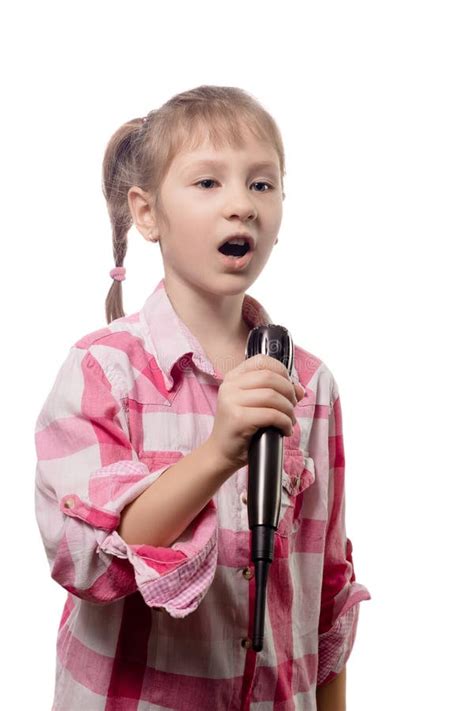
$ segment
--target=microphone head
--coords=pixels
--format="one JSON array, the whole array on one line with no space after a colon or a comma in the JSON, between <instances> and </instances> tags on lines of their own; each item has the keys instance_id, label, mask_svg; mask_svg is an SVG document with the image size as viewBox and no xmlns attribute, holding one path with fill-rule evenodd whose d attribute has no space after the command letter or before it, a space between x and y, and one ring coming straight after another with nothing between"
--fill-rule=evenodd
<instances>
[{"instance_id":1,"label":"microphone head","mask_svg":"<svg viewBox=\"0 0 474 711\"><path fill-rule=\"evenodd\" d=\"M283 363L290 373L293 367L293 342L290 333L284 326L273 324L268 324L261 326L256 326L250 331L248 336L245 354L245 358L249 358L259 354L263 354L273 357Z\"/></svg>"}]
</instances>

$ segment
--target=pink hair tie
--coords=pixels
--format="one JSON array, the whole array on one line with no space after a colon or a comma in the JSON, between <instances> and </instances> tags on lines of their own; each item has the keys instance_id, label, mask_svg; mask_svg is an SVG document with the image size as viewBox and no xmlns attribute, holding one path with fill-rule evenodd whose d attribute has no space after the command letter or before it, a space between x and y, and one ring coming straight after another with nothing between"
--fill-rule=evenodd
<instances>
[{"instance_id":1,"label":"pink hair tie","mask_svg":"<svg viewBox=\"0 0 474 711\"><path fill-rule=\"evenodd\" d=\"M118 267L114 267L110 272L110 276L114 279L118 281L121 281L125 279L125 274L126 270L125 267L120 266Z\"/></svg>"}]
</instances>

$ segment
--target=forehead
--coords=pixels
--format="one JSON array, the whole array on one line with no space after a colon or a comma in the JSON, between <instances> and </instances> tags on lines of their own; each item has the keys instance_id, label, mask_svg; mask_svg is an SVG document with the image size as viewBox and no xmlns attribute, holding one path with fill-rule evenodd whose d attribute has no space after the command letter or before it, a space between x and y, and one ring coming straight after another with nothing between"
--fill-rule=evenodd
<instances>
[{"instance_id":1,"label":"forehead","mask_svg":"<svg viewBox=\"0 0 474 711\"><path fill-rule=\"evenodd\" d=\"M227 140L220 141L218 145L214 145L208 136L201 137L191 145L185 145L180 148L173 159L173 168L180 172L197 167L224 167L230 163L240 162L257 167L273 169L278 171L279 167L278 155L274 146L267 141L262 140L245 131L241 144L233 145Z\"/></svg>"}]
</instances>

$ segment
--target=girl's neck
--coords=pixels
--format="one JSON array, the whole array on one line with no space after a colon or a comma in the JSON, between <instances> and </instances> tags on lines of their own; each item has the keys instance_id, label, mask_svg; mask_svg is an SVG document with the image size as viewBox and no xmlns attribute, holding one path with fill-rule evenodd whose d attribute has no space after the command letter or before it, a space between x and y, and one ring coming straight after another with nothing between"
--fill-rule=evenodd
<instances>
[{"instance_id":1,"label":"girl's neck","mask_svg":"<svg viewBox=\"0 0 474 711\"><path fill-rule=\"evenodd\" d=\"M241 293L233 295L218 296L196 289L181 281L168 277L165 281L165 288L174 310L208 354L216 354L219 358L227 352L234 354L240 351L244 352L250 327L244 320L242 316L242 307L245 294Z\"/></svg>"}]
</instances>

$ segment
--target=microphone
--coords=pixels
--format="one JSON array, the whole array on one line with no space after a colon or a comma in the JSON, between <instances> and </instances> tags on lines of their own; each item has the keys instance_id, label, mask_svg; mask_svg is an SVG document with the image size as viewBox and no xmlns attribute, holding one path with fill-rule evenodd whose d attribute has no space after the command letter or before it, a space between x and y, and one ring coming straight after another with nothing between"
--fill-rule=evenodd
<instances>
[{"instance_id":1,"label":"microphone","mask_svg":"<svg viewBox=\"0 0 474 711\"><path fill-rule=\"evenodd\" d=\"M255 568L256 593L253 632L253 650L259 652L263 647L267 577L269 566L273 559L274 545L274 533L277 528L280 516L284 433L278 427L270 426L258 429L250 441L248 459L248 492L247 496L249 528L251 532L251 555ZM284 326L269 324L253 328L249 333L245 353L245 359L260 354L264 354L275 358L284 364L290 373L293 365L293 342L290 334Z\"/></svg>"}]
</instances>

